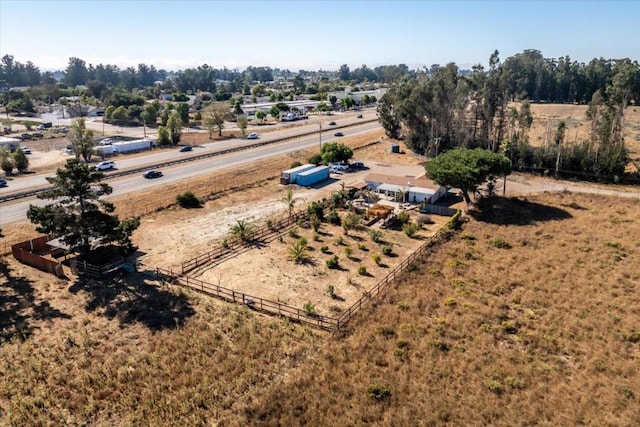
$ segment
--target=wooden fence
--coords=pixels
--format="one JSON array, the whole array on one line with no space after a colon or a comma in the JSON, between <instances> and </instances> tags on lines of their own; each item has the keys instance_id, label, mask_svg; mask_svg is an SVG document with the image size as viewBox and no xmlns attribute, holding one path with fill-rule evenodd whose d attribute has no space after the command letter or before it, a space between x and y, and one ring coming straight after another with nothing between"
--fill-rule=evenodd
<instances>
[{"instance_id":1,"label":"wooden fence","mask_svg":"<svg viewBox=\"0 0 640 427\"><path fill-rule=\"evenodd\" d=\"M299 219L307 220L308 216L307 211L301 211L281 220L277 220L254 231L243 241L240 239L236 239L219 246L208 252L186 261L181 264L181 274L185 274L201 266L206 265L226 255L244 247L248 243L252 241L263 240L270 236L274 237L282 230L292 225L297 223Z\"/></svg>"},{"instance_id":2,"label":"wooden fence","mask_svg":"<svg viewBox=\"0 0 640 427\"><path fill-rule=\"evenodd\" d=\"M61 263L41 256L37 253L50 253L46 243L54 238L51 236L43 236L38 238L14 244L11 248L14 258L21 262L44 271L51 273L59 277L63 277L64 275L62 265Z\"/></svg>"},{"instance_id":3,"label":"wooden fence","mask_svg":"<svg viewBox=\"0 0 640 427\"><path fill-rule=\"evenodd\" d=\"M302 310L255 296L243 293L217 285L212 284L195 278L175 273L169 270L157 268L156 271L157 277L162 281L169 281L223 300L235 303L244 304L252 309L275 315L286 317L294 321L324 330L331 331L335 329L338 323L336 318L320 315L307 313L306 311Z\"/></svg>"},{"instance_id":4,"label":"wooden fence","mask_svg":"<svg viewBox=\"0 0 640 427\"><path fill-rule=\"evenodd\" d=\"M363 296L346 310L337 318L326 316L309 314L302 310L255 296L246 294L213 284L188 276L183 273L174 273L174 271L157 268L156 275L162 281L166 280L227 301L244 304L254 309L270 314L283 316L295 321L324 330L335 331L343 327L363 308L374 298L385 290L406 270L415 262L422 258L431 244L441 236L444 230L449 228L452 222L457 221L461 212L457 210L452 219L448 222L432 237L426 241L368 291L364 292ZM292 219L283 220L282 224L296 222ZM300 217L306 213L299 213Z\"/></svg>"},{"instance_id":5,"label":"wooden fence","mask_svg":"<svg viewBox=\"0 0 640 427\"><path fill-rule=\"evenodd\" d=\"M75 274L84 274L90 276L97 277L101 277L106 275L118 269L128 261L124 257L106 264L96 265L79 260L75 258L70 261L70 265L72 270Z\"/></svg>"}]
</instances>

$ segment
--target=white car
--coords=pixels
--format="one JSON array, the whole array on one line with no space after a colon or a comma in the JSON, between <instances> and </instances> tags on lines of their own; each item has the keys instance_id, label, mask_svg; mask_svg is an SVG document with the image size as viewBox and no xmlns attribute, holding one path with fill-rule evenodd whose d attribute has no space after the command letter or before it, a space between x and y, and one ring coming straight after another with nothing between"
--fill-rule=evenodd
<instances>
[{"instance_id":1,"label":"white car","mask_svg":"<svg viewBox=\"0 0 640 427\"><path fill-rule=\"evenodd\" d=\"M257 133L252 133L247 136L247 139L258 139L259 137Z\"/></svg>"},{"instance_id":2,"label":"white car","mask_svg":"<svg viewBox=\"0 0 640 427\"><path fill-rule=\"evenodd\" d=\"M25 147L20 147L20 149L24 152L22 153L28 154L32 154L31 150L29 149L31 148Z\"/></svg>"},{"instance_id":3,"label":"white car","mask_svg":"<svg viewBox=\"0 0 640 427\"><path fill-rule=\"evenodd\" d=\"M332 169L339 171L347 171L349 168L349 166L350 165L337 162L334 162L329 165L331 169Z\"/></svg>"},{"instance_id":4,"label":"white car","mask_svg":"<svg viewBox=\"0 0 640 427\"><path fill-rule=\"evenodd\" d=\"M96 169L99 171L113 169L115 168L115 162L111 161L104 161L102 162L101 162L96 165Z\"/></svg>"}]
</instances>

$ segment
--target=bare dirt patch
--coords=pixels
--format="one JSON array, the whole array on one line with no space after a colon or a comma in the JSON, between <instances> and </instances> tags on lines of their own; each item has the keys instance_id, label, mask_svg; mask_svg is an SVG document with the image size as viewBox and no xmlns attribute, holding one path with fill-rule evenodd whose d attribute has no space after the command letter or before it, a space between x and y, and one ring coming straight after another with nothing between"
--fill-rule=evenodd
<instances>
[{"instance_id":1,"label":"bare dirt patch","mask_svg":"<svg viewBox=\"0 0 640 427\"><path fill-rule=\"evenodd\" d=\"M365 292L370 289L444 224L450 218L433 216L434 223L424 227L414 238L409 238L400 230L372 228L382 233L383 242L377 243L372 241L366 230L352 231L346 236L341 227L324 224L314 241L313 229L297 228L294 237L283 232L281 240L277 239L268 243L258 242L248 245L248 249L216 266L201 273L199 279L237 291L302 309L305 302L311 302L321 315L336 316L354 303ZM300 237L307 239L309 260L303 264L296 264L289 259L289 248ZM338 256L339 268L329 269L325 263L333 256ZM382 249L386 245L394 250L391 256L382 255ZM380 265L373 261L374 254L381 257ZM358 274L359 267L367 270L365 274ZM334 296L329 293L329 286L333 286ZM320 250L324 245L328 248L325 253Z\"/></svg>"}]
</instances>

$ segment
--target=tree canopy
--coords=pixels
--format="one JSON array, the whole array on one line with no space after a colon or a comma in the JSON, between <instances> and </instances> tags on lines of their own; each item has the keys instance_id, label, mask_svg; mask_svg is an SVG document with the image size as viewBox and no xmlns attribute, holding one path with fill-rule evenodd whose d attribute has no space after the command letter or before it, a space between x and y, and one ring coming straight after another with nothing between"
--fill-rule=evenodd
<instances>
[{"instance_id":1,"label":"tree canopy","mask_svg":"<svg viewBox=\"0 0 640 427\"><path fill-rule=\"evenodd\" d=\"M86 162L90 161L93 151L93 141L92 141L94 133L92 130L86 128L85 120L82 118L77 118L71 126L69 136L74 153L77 159L83 158Z\"/></svg>"},{"instance_id":2,"label":"tree canopy","mask_svg":"<svg viewBox=\"0 0 640 427\"><path fill-rule=\"evenodd\" d=\"M505 156L481 148L471 149L460 148L447 151L428 162L425 168L428 177L440 185L454 187L460 189L467 204L471 204L469 193L476 191L481 184L494 177L511 173L510 161Z\"/></svg>"},{"instance_id":3,"label":"tree canopy","mask_svg":"<svg viewBox=\"0 0 640 427\"><path fill-rule=\"evenodd\" d=\"M353 151L349 147L342 143L330 142L325 144L321 146L320 154L322 158L322 162L325 164L336 162L345 162L353 157Z\"/></svg>"},{"instance_id":4,"label":"tree canopy","mask_svg":"<svg viewBox=\"0 0 640 427\"><path fill-rule=\"evenodd\" d=\"M114 205L105 200L101 199L99 194L111 194L112 188L101 181L104 175L93 167L77 159L68 159L64 168L58 169L55 176L45 178L54 188L38 196L42 199L51 199L55 202L42 207L31 205L28 210L27 217L31 222L37 225L36 231L58 237L73 250L87 256L97 247L116 242L128 250L132 249L130 235L138 227L139 221L136 217L120 221L117 215L112 214Z\"/></svg>"}]
</instances>

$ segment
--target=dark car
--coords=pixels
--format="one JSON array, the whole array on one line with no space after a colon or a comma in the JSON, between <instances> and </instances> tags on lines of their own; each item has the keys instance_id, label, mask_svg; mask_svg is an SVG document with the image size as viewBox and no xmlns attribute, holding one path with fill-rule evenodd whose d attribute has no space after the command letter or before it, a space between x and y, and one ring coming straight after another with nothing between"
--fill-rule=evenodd
<instances>
[{"instance_id":1,"label":"dark car","mask_svg":"<svg viewBox=\"0 0 640 427\"><path fill-rule=\"evenodd\" d=\"M163 174L161 171L155 170L148 170L150 171L146 171L143 175L143 177L147 179L158 178L164 175Z\"/></svg>"},{"instance_id":2,"label":"dark car","mask_svg":"<svg viewBox=\"0 0 640 427\"><path fill-rule=\"evenodd\" d=\"M187 152L192 151L192 146L186 145L188 146L184 146L179 149L180 152Z\"/></svg>"},{"instance_id":3,"label":"dark car","mask_svg":"<svg viewBox=\"0 0 640 427\"><path fill-rule=\"evenodd\" d=\"M7 185L7 181L4 179L0 179L0 187L6 187Z\"/></svg>"},{"instance_id":4,"label":"dark car","mask_svg":"<svg viewBox=\"0 0 640 427\"><path fill-rule=\"evenodd\" d=\"M32 135L27 133L23 133L21 136L22 139L24 140L28 140L33 139Z\"/></svg>"},{"instance_id":5,"label":"dark car","mask_svg":"<svg viewBox=\"0 0 640 427\"><path fill-rule=\"evenodd\" d=\"M32 134L33 138L43 138L44 135L41 133L37 132Z\"/></svg>"},{"instance_id":6,"label":"dark car","mask_svg":"<svg viewBox=\"0 0 640 427\"><path fill-rule=\"evenodd\" d=\"M344 135L344 133L340 132L336 132L334 135L334 136L339 137L345 136Z\"/></svg>"},{"instance_id":7,"label":"dark car","mask_svg":"<svg viewBox=\"0 0 640 427\"><path fill-rule=\"evenodd\" d=\"M355 169L364 169L365 167L364 163L359 161L357 161L352 163L351 162L350 167L351 167Z\"/></svg>"},{"instance_id":8,"label":"dark car","mask_svg":"<svg viewBox=\"0 0 640 427\"><path fill-rule=\"evenodd\" d=\"M356 116L356 118L361 119L364 117L362 116L364 115L360 114Z\"/></svg>"},{"instance_id":9,"label":"dark car","mask_svg":"<svg viewBox=\"0 0 640 427\"><path fill-rule=\"evenodd\" d=\"M331 126L336 125L336 122L335 121L332 121L327 124Z\"/></svg>"}]
</instances>

